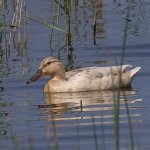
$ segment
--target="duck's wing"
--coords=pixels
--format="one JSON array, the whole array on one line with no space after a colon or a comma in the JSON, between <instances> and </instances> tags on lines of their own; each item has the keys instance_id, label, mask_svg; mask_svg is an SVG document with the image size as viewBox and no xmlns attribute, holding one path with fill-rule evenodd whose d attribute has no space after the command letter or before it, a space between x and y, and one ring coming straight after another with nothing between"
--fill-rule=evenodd
<instances>
[{"instance_id":1,"label":"duck's wing","mask_svg":"<svg viewBox=\"0 0 150 150\"><path fill-rule=\"evenodd\" d=\"M73 90L74 91L88 91L102 89L99 86L101 82L101 79L103 78L103 74L100 70L96 69L96 70L91 69L93 70L86 69L88 70L85 70L74 75L75 76L70 76L68 79L68 84L69 82L70 86Z\"/></svg>"},{"instance_id":2,"label":"duck's wing","mask_svg":"<svg viewBox=\"0 0 150 150\"><path fill-rule=\"evenodd\" d=\"M69 71L65 73L66 77L68 78L82 72L87 71L89 72L90 71L96 70L101 67L88 67L86 68L81 68Z\"/></svg>"},{"instance_id":3,"label":"duck's wing","mask_svg":"<svg viewBox=\"0 0 150 150\"><path fill-rule=\"evenodd\" d=\"M65 73L66 77L68 78L77 74L83 71L84 68L80 68L82 69L77 69L69 71Z\"/></svg>"},{"instance_id":4,"label":"duck's wing","mask_svg":"<svg viewBox=\"0 0 150 150\"><path fill-rule=\"evenodd\" d=\"M92 76L99 76L99 74L101 74L100 76L103 77L101 76L106 76L111 74L116 75L118 75L120 72L121 70L121 73L126 71L126 68L130 67L134 67L132 65L128 64L125 65L117 66L99 67L90 67L77 69L66 72L66 77L69 78L78 74L81 74L83 72L91 75Z\"/></svg>"}]
</instances>

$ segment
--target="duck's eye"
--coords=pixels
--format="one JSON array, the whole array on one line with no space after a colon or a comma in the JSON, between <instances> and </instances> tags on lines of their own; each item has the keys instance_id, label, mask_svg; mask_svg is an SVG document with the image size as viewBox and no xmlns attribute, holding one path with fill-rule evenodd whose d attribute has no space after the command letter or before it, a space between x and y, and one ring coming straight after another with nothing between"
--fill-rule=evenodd
<instances>
[{"instance_id":1,"label":"duck's eye","mask_svg":"<svg viewBox=\"0 0 150 150\"><path fill-rule=\"evenodd\" d=\"M50 65L51 63L52 62L47 62L47 65Z\"/></svg>"}]
</instances>

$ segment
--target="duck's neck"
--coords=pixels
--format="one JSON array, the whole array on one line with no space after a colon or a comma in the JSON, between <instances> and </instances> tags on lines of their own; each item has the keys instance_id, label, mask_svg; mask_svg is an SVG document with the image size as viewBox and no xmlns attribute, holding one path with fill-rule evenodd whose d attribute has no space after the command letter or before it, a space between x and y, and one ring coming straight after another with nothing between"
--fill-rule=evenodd
<instances>
[{"instance_id":1,"label":"duck's neck","mask_svg":"<svg viewBox=\"0 0 150 150\"><path fill-rule=\"evenodd\" d=\"M59 72L51 74L53 80L56 80L67 81L67 79L65 75L65 71L59 71Z\"/></svg>"}]
</instances>

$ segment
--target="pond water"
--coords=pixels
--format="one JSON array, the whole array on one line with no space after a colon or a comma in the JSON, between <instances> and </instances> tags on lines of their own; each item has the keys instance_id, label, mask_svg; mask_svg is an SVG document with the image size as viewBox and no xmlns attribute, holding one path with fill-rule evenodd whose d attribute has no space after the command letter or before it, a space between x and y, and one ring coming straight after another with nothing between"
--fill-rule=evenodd
<instances>
[{"instance_id":1,"label":"pond water","mask_svg":"<svg viewBox=\"0 0 150 150\"><path fill-rule=\"evenodd\" d=\"M139 150L150 149L149 139L150 141L150 121L149 117L150 109L150 88L149 84L150 76L150 71L149 67L150 61L150 43L149 39L150 35L150 4L149 0L130 1L123 2L116 0L101 0L99 5L93 1L80 1L74 0L72 4L71 23L71 30L74 34L72 40L72 46L73 50L71 59L68 59L65 44L65 34L52 29L41 23L36 21L36 17L44 18L51 23L55 22L52 16L56 14L57 7L55 1L49 1L33 0L31 1L20 1L19 8L22 2L22 15L20 28L16 30L14 37L14 27L10 28L1 26L0 49L1 58L0 59L0 150L9 150L14 149L18 150L31 149L39 150L56 149L64 150L68 149L75 150L90 150L99 149L110 150L117 149L117 139L119 142L119 149L124 150L134 149ZM42 78L38 81L30 85L25 84L28 78L32 76L38 68L38 66L42 59L52 55L60 58L65 65L67 69L71 69L90 66L105 66L115 64L119 64L122 60L121 56L124 51L123 63L130 64L134 66L142 66L141 70L134 80L132 86L132 90L121 91L120 96L120 119L118 125L114 120L114 101L117 91L100 91L64 94L44 95L42 89L48 78ZM6 22L7 25L11 24L13 16L13 3L11 2L4 6L4 1L0 1L0 7L1 23ZM93 39L93 23L95 11L95 5L97 10L96 21L96 35ZM62 12L60 18L60 27L65 29L64 13ZM117 130L113 130L119 125L119 135L117 138ZM27 20L25 20L25 12L24 7L27 11ZM18 39L22 39L20 43L16 46ZM7 47L10 40L10 49Z\"/></svg>"}]
</instances>

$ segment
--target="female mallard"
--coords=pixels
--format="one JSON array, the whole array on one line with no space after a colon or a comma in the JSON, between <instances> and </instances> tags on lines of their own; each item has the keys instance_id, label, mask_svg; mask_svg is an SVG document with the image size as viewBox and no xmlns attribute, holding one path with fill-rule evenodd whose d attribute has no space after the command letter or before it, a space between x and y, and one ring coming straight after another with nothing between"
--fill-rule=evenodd
<instances>
[{"instance_id":1,"label":"female mallard","mask_svg":"<svg viewBox=\"0 0 150 150\"><path fill-rule=\"evenodd\" d=\"M37 72L27 81L27 85L28 84L37 80L42 76L50 75L52 78L46 84L44 88L44 92L76 92L87 91L104 90L108 90L116 88L129 87L131 86L131 83L135 75L141 68L142 67L137 67L129 71L126 70L127 67L133 67L130 65L115 66L101 67L91 67L78 69L66 72L65 71L64 65L57 59L53 57L48 57L42 61Z\"/></svg>"}]
</instances>

